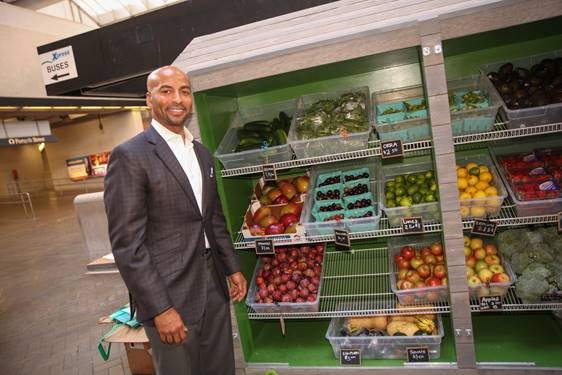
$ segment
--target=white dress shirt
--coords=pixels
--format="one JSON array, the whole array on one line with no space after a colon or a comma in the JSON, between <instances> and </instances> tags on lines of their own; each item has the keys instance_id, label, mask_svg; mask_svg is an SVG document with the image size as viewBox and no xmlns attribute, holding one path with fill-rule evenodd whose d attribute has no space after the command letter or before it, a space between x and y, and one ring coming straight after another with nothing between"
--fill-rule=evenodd
<instances>
[{"instance_id":1,"label":"white dress shirt","mask_svg":"<svg viewBox=\"0 0 562 375\"><path fill-rule=\"evenodd\" d=\"M193 136L184 126L185 142L182 136L171 131L153 119L152 120L151 124L158 133L165 140L187 176L196 199L200 212L202 212L202 194L203 190L202 185L202 175L201 170L193 145ZM209 242L205 233L204 234L206 248L210 248Z\"/></svg>"}]
</instances>

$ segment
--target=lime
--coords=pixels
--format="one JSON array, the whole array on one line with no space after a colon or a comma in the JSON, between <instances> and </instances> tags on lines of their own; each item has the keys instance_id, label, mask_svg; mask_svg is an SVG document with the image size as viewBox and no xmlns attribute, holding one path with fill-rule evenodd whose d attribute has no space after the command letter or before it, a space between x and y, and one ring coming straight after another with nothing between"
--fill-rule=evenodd
<instances>
[{"instance_id":1,"label":"lime","mask_svg":"<svg viewBox=\"0 0 562 375\"><path fill-rule=\"evenodd\" d=\"M392 199L396 198L395 197L395 196L394 192L390 191L387 191L385 195L385 196L387 200Z\"/></svg>"},{"instance_id":2,"label":"lime","mask_svg":"<svg viewBox=\"0 0 562 375\"><path fill-rule=\"evenodd\" d=\"M413 185L409 187L408 186L407 193L407 194L411 196L418 191L418 187L417 185Z\"/></svg>"},{"instance_id":3,"label":"lime","mask_svg":"<svg viewBox=\"0 0 562 375\"><path fill-rule=\"evenodd\" d=\"M396 176L395 179L396 184L403 184L405 183L405 179L403 175L398 175L400 176Z\"/></svg>"},{"instance_id":4,"label":"lime","mask_svg":"<svg viewBox=\"0 0 562 375\"><path fill-rule=\"evenodd\" d=\"M480 169L477 167L472 167L469 171L469 175L476 176L478 176L480 173Z\"/></svg>"},{"instance_id":5,"label":"lime","mask_svg":"<svg viewBox=\"0 0 562 375\"><path fill-rule=\"evenodd\" d=\"M407 197L403 197L399 202L399 205L405 207L410 206L412 205L412 201L411 198Z\"/></svg>"},{"instance_id":6,"label":"lime","mask_svg":"<svg viewBox=\"0 0 562 375\"><path fill-rule=\"evenodd\" d=\"M424 184L419 187L418 192L419 192L423 195L427 194L429 191L429 187Z\"/></svg>"},{"instance_id":7,"label":"lime","mask_svg":"<svg viewBox=\"0 0 562 375\"><path fill-rule=\"evenodd\" d=\"M435 202L436 200L434 195L432 194L427 194L426 196L425 194L424 201L427 202Z\"/></svg>"},{"instance_id":8,"label":"lime","mask_svg":"<svg viewBox=\"0 0 562 375\"><path fill-rule=\"evenodd\" d=\"M413 203L417 204L418 203L422 202L423 197L421 193L419 192L415 192L413 195L412 200L413 198Z\"/></svg>"},{"instance_id":9,"label":"lime","mask_svg":"<svg viewBox=\"0 0 562 375\"><path fill-rule=\"evenodd\" d=\"M386 201L386 207L388 208L392 208L396 207L396 202L393 200L391 199Z\"/></svg>"},{"instance_id":10,"label":"lime","mask_svg":"<svg viewBox=\"0 0 562 375\"><path fill-rule=\"evenodd\" d=\"M417 179L416 175L412 174L411 174L407 176L407 180L408 184L415 184L417 180Z\"/></svg>"},{"instance_id":11,"label":"lime","mask_svg":"<svg viewBox=\"0 0 562 375\"><path fill-rule=\"evenodd\" d=\"M385 186L387 189L391 189L394 188L396 184L394 180L388 180L387 182L386 180Z\"/></svg>"},{"instance_id":12,"label":"lime","mask_svg":"<svg viewBox=\"0 0 562 375\"><path fill-rule=\"evenodd\" d=\"M434 176L434 172L431 170L429 170L425 172L425 178L428 179L432 179Z\"/></svg>"},{"instance_id":13,"label":"lime","mask_svg":"<svg viewBox=\"0 0 562 375\"><path fill-rule=\"evenodd\" d=\"M404 187L400 186L395 189L395 196L402 196L406 194L406 189Z\"/></svg>"},{"instance_id":14,"label":"lime","mask_svg":"<svg viewBox=\"0 0 562 375\"><path fill-rule=\"evenodd\" d=\"M437 185L434 183L430 185L430 191L432 192L436 192L437 190Z\"/></svg>"}]
</instances>

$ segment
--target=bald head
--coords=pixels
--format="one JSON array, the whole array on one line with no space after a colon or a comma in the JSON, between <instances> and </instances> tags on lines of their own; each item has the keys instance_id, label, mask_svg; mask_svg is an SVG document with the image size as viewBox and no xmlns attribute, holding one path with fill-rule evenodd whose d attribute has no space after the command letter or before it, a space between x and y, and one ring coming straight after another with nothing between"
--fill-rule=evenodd
<instances>
[{"instance_id":1,"label":"bald head","mask_svg":"<svg viewBox=\"0 0 562 375\"><path fill-rule=\"evenodd\" d=\"M171 130L177 133L182 133L185 121L191 112L192 104L191 90L189 78L183 71L176 67L172 66L165 66L155 70L149 74L147 81L147 88L146 101L151 110L152 117L161 124Z\"/></svg>"},{"instance_id":2,"label":"bald head","mask_svg":"<svg viewBox=\"0 0 562 375\"><path fill-rule=\"evenodd\" d=\"M147 91L149 92L151 91L160 84L160 82L163 78L175 76L183 76L189 83L189 79L186 73L174 66L165 66L158 68L150 73L147 79Z\"/></svg>"}]
</instances>

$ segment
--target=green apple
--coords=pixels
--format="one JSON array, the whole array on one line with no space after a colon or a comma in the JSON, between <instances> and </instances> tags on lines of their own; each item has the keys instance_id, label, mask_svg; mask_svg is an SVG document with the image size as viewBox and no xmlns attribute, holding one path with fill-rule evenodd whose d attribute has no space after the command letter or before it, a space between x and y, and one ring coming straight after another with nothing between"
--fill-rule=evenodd
<instances>
[{"instance_id":1,"label":"green apple","mask_svg":"<svg viewBox=\"0 0 562 375\"><path fill-rule=\"evenodd\" d=\"M476 273L480 272L480 270L488 268L488 264L483 260L477 260L474 266L474 269Z\"/></svg>"},{"instance_id":2,"label":"green apple","mask_svg":"<svg viewBox=\"0 0 562 375\"><path fill-rule=\"evenodd\" d=\"M494 274L504 273L504 268L502 265L498 264L493 264L488 267Z\"/></svg>"},{"instance_id":3,"label":"green apple","mask_svg":"<svg viewBox=\"0 0 562 375\"><path fill-rule=\"evenodd\" d=\"M482 282L486 283L490 282L490 281L493 276L494 275L492 271L487 268L483 268L485 269L481 269L478 273L477 272L478 276Z\"/></svg>"},{"instance_id":4,"label":"green apple","mask_svg":"<svg viewBox=\"0 0 562 375\"><path fill-rule=\"evenodd\" d=\"M468 282L469 286L476 286L481 284L482 283L480 279L477 275L474 275L468 278Z\"/></svg>"}]
</instances>

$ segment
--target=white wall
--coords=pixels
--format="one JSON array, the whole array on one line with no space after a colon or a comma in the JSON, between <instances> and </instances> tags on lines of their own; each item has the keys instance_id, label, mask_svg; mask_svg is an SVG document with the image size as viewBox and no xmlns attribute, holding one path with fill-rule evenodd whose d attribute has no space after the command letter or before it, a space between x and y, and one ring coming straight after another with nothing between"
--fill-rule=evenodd
<instances>
[{"instance_id":1,"label":"white wall","mask_svg":"<svg viewBox=\"0 0 562 375\"><path fill-rule=\"evenodd\" d=\"M45 96L46 92L43 82L36 48L41 45L49 43L94 29L94 27L72 22L0 2L0 67L0 96Z\"/></svg>"},{"instance_id":2,"label":"white wall","mask_svg":"<svg viewBox=\"0 0 562 375\"><path fill-rule=\"evenodd\" d=\"M45 146L51 171L51 175L53 179L69 179L66 166L66 160L75 157L87 155L106 151L110 151L116 146L126 140L141 132L143 128L140 112L134 111L128 111L109 116L102 117L103 130L99 130L98 119L92 120L52 129L52 133L60 139L55 143L49 143Z\"/></svg>"}]
</instances>

